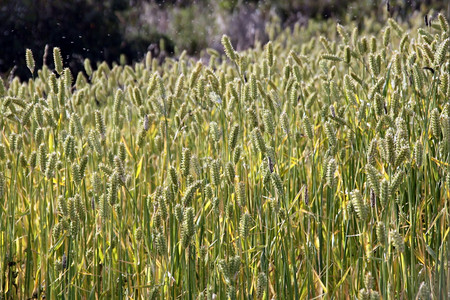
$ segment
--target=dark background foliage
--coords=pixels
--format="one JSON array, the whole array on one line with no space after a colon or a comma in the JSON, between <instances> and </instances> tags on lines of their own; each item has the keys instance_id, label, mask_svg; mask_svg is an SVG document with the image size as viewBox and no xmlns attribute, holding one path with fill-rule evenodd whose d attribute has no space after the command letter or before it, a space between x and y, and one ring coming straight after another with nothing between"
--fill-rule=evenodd
<instances>
[{"instance_id":1,"label":"dark background foliage","mask_svg":"<svg viewBox=\"0 0 450 300\"><path fill-rule=\"evenodd\" d=\"M164 35L142 36L136 37L132 40L123 35L124 20L120 14L132 8L132 2L121 0L100 1L76 0L47 1L43 0L7 0L0 3L0 73L10 72L15 65L14 73L23 78L29 75L25 65L25 48L32 49L38 67L42 65L45 46L48 45L50 50L54 47L60 47L63 54L64 63L70 67L75 72L81 69L84 57L96 61L104 60L110 63L118 60L120 53L132 58L140 57L147 51L147 47L153 42L158 41ZM53 65L52 56L50 52L46 64ZM168 41L167 45L173 50L172 44Z\"/></svg>"},{"instance_id":2,"label":"dark background foliage","mask_svg":"<svg viewBox=\"0 0 450 300\"><path fill-rule=\"evenodd\" d=\"M55 46L60 47L64 57L64 63L75 73L82 69L82 60L88 57L92 62L105 61L109 62L118 61L122 53L131 62L140 59L149 49L156 56L161 54L160 41L164 40L164 55L171 55L185 49L190 55L198 55L205 47L220 48L220 36L224 33L228 34L238 49L243 49L252 45L256 37L264 40L264 26L275 14L284 26L289 26L295 23L306 23L309 18L348 20L362 21L367 14L380 15L387 7L385 0L366 1L342 0L308 0L304 1L288 0L266 0L262 1L224 0L217 1L209 0L70 0L1 0L0 7L0 74L7 76L12 73L24 79L31 76L25 66L25 49L29 48L33 51L37 67L41 66L46 44L51 49ZM405 19L415 10L425 11L431 8L448 11L448 4L444 1L428 0L424 1L410 0L389 1L390 15ZM50 52L46 63L52 67L52 57Z\"/></svg>"}]
</instances>

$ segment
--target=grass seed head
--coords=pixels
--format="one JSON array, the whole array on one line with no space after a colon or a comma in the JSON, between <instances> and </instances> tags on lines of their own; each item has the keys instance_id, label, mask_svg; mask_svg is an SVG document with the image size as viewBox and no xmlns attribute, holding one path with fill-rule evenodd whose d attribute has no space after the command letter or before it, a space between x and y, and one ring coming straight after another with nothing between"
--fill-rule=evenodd
<instances>
[{"instance_id":1,"label":"grass seed head","mask_svg":"<svg viewBox=\"0 0 450 300\"><path fill-rule=\"evenodd\" d=\"M281 178L278 173L273 172L271 175L271 180L272 184L275 189L277 193L280 198L284 196L284 192L283 185Z\"/></svg>"},{"instance_id":2,"label":"grass seed head","mask_svg":"<svg viewBox=\"0 0 450 300\"><path fill-rule=\"evenodd\" d=\"M135 238L137 242L140 242L141 241L143 237L143 233L141 227L137 227L135 231Z\"/></svg>"},{"instance_id":3,"label":"grass seed head","mask_svg":"<svg viewBox=\"0 0 450 300\"><path fill-rule=\"evenodd\" d=\"M186 191L184 196L183 197L182 202L185 207L190 206L191 206L193 200L196 192L201 186L202 185L202 181L200 180L193 182L188 188Z\"/></svg>"},{"instance_id":4,"label":"grass seed head","mask_svg":"<svg viewBox=\"0 0 450 300\"><path fill-rule=\"evenodd\" d=\"M155 240L156 248L158 253L163 256L166 255L167 249L167 244L165 236L160 232L156 235Z\"/></svg>"},{"instance_id":5,"label":"grass seed head","mask_svg":"<svg viewBox=\"0 0 450 300\"><path fill-rule=\"evenodd\" d=\"M444 33L448 33L449 31L449 25L448 21L445 16L441 13L439 13L438 18L441 29Z\"/></svg>"},{"instance_id":6,"label":"grass seed head","mask_svg":"<svg viewBox=\"0 0 450 300\"><path fill-rule=\"evenodd\" d=\"M235 124L230 132L229 141L229 146L231 151L233 151L236 147L239 136L239 134L240 128L238 124Z\"/></svg>"},{"instance_id":7,"label":"grass seed head","mask_svg":"<svg viewBox=\"0 0 450 300\"><path fill-rule=\"evenodd\" d=\"M447 38L440 44L436 51L434 58L434 66L438 68L442 66L449 51L449 47L450 39L448 38Z\"/></svg>"},{"instance_id":8,"label":"grass seed head","mask_svg":"<svg viewBox=\"0 0 450 300\"><path fill-rule=\"evenodd\" d=\"M235 165L237 165L241 158L242 148L239 144L234 150L233 155L233 161Z\"/></svg>"},{"instance_id":9,"label":"grass seed head","mask_svg":"<svg viewBox=\"0 0 450 300\"><path fill-rule=\"evenodd\" d=\"M249 235L251 224L251 216L247 213L243 213L245 214L242 214L240 221L239 229L240 233L242 239L246 239Z\"/></svg>"},{"instance_id":10,"label":"grass seed head","mask_svg":"<svg viewBox=\"0 0 450 300\"><path fill-rule=\"evenodd\" d=\"M256 290L257 298L262 299L266 290L268 282L268 280L266 275L264 272L260 272L258 275L257 282Z\"/></svg>"},{"instance_id":11,"label":"grass seed head","mask_svg":"<svg viewBox=\"0 0 450 300\"><path fill-rule=\"evenodd\" d=\"M234 179L236 174L235 173L235 167L233 163L234 162L227 162L225 168L226 178L228 178L228 181L232 184L234 183Z\"/></svg>"},{"instance_id":12,"label":"grass seed head","mask_svg":"<svg viewBox=\"0 0 450 300\"><path fill-rule=\"evenodd\" d=\"M32 51L30 49L26 49L26 63L27 67L33 75L35 67L35 62L34 60Z\"/></svg>"},{"instance_id":13,"label":"grass seed head","mask_svg":"<svg viewBox=\"0 0 450 300\"><path fill-rule=\"evenodd\" d=\"M179 224L182 224L183 220L183 208L181 204L177 203L174 208L174 213L177 220Z\"/></svg>"},{"instance_id":14,"label":"grass seed head","mask_svg":"<svg viewBox=\"0 0 450 300\"><path fill-rule=\"evenodd\" d=\"M102 113L98 110L96 110L95 113L95 119L96 129L97 131L104 140L106 136L106 127Z\"/></svg>"},{"instance_id":15,"label":"grass seed head","mask_svg":"<svg viewBox=\"0 0 450 300\"><path fill-rule=\"evenodd\" d=\"M213 160L211 163L210 172L212 183L217 187L221 186L220 185L221 178L220 173L220 164L219 160Z\"/></svg>"},{"instance_id":16,"label":"grass seed head","mask_svg":"<svg viewBox=\"0 0 450 300\"><path fill-rule=\"evenodd\" d=\"M387 244L387 233L386 228L383 222L379 221L376 226L376 233L377 239L380 244L384 246Z\"/></svg>"},{"instance_id":17,"label":"grass seed head","mask_svg":"<svg viewBox=\"0 0 450 300\"><path fill-rule=\"evenodd\" d=\"M28 159L28 164L32 169L32 170L36 168L37 160L37 152L35 151L33 151L30 155Z\"/></svg>"},{"instance_id":18,"label":"grass seed head","mask_svg":"<svg viewBox=\"0 0 450 300\"><path fill-rule=\"evenodd\" d=\"M390 187L389 188L391 196L394 197L396 192L400 185L402 181L404 173L403 170L398 170L394 175L390 183Z\"/></svg>"},{"instance_id":19,"label":"grass seed head","mask_svg":"<svg viewBox=\"0 0 450 300\"><path fill-rule=\"evenodd\" d=\"M326 175L327 183L331 189L335 188L337 181L335 177L335 174L337 170L337 165L335 159L330 159L328 162L327 166Z\"/></svg>"},{"instance_id":20,"label":"grass seed head","mask_svg":"<svg viewBox=\"0 0 450 300\"><path fill-rule=\"evenodd\" d=\"M392 230L390 233L390 239L393 246L395 247L396 251L400 252L401 253L405 251L405 245L403 237L399 234L397 230Z\"/></svg>"},{"instance_id":21,"label":"grass seed head","mask_svg":"<svg viewBox=\"0 0 450 300\"><path fill-rule=\"evenodd\" d=\"M260 128L255 128L254 130L253 128L252 134L251 136L253 145L255 146L257 150L263 154L266 152L266 146L260 130L258 129Z\"/></svg>"},{"instance_id":22,"label":"grass seed head","mask_svg":"<svg viewBox=\"0 0 450 300\"><path fill-rule=\"evenodd\" d=\"M60 48L56 47L54 48L53 49L53 53L55 69L58 74L61 75L63 74L63 65L61 52Z\"/></svg>"},{"instance_id":23,"label":"grass seed head","mask_svg":"<svg viewBox=\"0 0 450 300\"><path fill-rule=\"evenodd\" d=\"M246 202L246 190L245 183L241 181L241 182L238 183L236 189L236 197L238 205L242 207L245 206Z\"/></svg>"},{"instance_id":24,"label":"grass seed head","mask_svg":"<svg viewBox=\"0 0 450 300\"><path fill-rule=\"evenodd\" d=\"M45 176L49 179L53 178L55 174L54 175L57 159L57 155L55 152L51 152L53 153L50 153L49 158L46 165L45 172Z\"/></svg>"},{"instance_id":25,"label":"grass seed head","mask_svg":"<svg viewBox=\"0 0 450 300\"><path fill-rule=\"evenodd\" d=\"M182 174L185 178L186 177L189 175L190 171L191 156L191 152L189 148L183 148L181 160L181 168Z\"/></svg>"},{"instance_id":26,"label":"grass seed head","mask_svg":"<svg viewBox=\"0 0 450 300\"><path fill-rule=\"evenodd\" d=\"M266 50L265 54L267 62L269 67L272 67L274 64L274 56L273 45L271 41L269 41L266 46Z\"/></svg>"},{"instance_id":27,"label":"grass seed head","mask_svg":"<svg viewBox=\"0 0 450 300\"><path fill-rule=\"evenodd\" d=\"M284 133L289 136L290 132L289 120L287 115L286 112L283 112L280 117L281 123L281 127Z\"/></svg>"},{"instance_id":28,"label":"grass seed head","mask_svg":"<svg viewBox=\"0 0 450 300\"><path fill-rule=\"evenodd\" d=\"M168 205L167 199L165 195L161 195L157 197L158 203L158 210L161 216L163 222L167 219L168 213L167 205Z\"/></svg>"},{"instance_id":29,"label":"grass seed head","mask_svg":"<svg viewBox=\"0 0 450 300\"><path fill-rule=\"evenodd\" d=\"M214 212L218 215L220 212L220 201L218 197L214 197L212 200L212 207Z\"/></svg>"},{"instance_id":30,"label":"grass seed head","mask_svg":"<svg viewBox=\"0 0 450 300\"><path fill-rule=\"evenodd\" d=\"M224 48L225 53L227 56L231 61L235 61L237 56L237 55L231 43L230 39L227 35L223 35L221 41Z\"/></svg>"},{"instance_id":31,"label":"grass seed head","mask_svg":"<svg viewBox=\"0 0 450 300\"><path fill-rule=\"evenodd\" d=\"M351 194L351 198L352 206L354 209L359 219L363 220L367 220L370 211L368 206L364 201L362 196L359 190L353 190Z\"/></svg>"},{"instance_id":32,"label":"grass seed head","mask_svg":"<svg viewBox=\"0 0 450 300\"><path fill-rule=\"evenodd\" d=\"M192 207L188 207L184 209L184 213L182 226L181 235L181 242L183 247L186 248L190 245L191 242L195 232L194 223L194 210Z\"/></svg>"}]
</instances>

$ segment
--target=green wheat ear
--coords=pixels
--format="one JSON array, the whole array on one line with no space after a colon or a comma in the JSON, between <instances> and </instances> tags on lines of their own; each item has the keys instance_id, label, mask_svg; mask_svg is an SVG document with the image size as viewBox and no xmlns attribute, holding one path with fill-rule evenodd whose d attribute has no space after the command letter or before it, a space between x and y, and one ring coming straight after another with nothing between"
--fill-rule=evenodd
<instances>
[{"instance_id":1,"label":"green wheat ear","mask_svg":"<svg viewBox=\"0 0 450 300\"><path fill-rule=\"evenodd\" d=\"M211 162L210 167L210 173L212 182L217 188L218 186L219 188L221 179L220 178L220 164L219 160L215 160Z\"/></svg>"},{"instance_id":2,"label":"green wheat ear","mask_svg":"<svg viewBox=\"0 0 450 300\"><path fill-rule=\"evenodd\" d=\"M183 197L182 202L185 207L190 206L192 205L192 201L194 198L196 191L201 187L202 183L201 179L197 181L193 182L188 188Z\"/></svg>"},{"instance_id":3,"label":"green wheat ear","mask_svg":"<svg viewBox=\"0 0 450 300\"><path fill-rule=\"evenodd\" d=\"M103 139L107 138L106 137L106 127L104 119L102 113L98 110L96 110L95 113L95 119L96 129L102 138Z\"/></svg>"},{"instance_id":4,"label":"green wheat ear","mask_svg":"<svg viewBox=\"0 0 450 300\"><path fill-rule=\"evenodd\" d=\"M363 198L359 190L353 190L351 193L351 200L352 206L354 209L359 219L364 220L368 218L369 213L369 209L368 205L364 202Z\"/></svg>"},{"instance_id":5,"label":"green wheat ear","mask_svg":"<svg viewBox=\"0 0 450 300\"><path fill-rule=\"evenodd\" d=\"M230 132L229 141L229 147L232 152L235 148L236 147L239 136L240 126L237 124L235 124Z\"/></svg>"},{"instance_id":6,"label":"green wheat ear","mask_svg":"<svg viewBox=\"0 0 450 300\"><path fill-rule=\"evenodd\" d=\"M26 49L26 63L27 67L33 75L34 72L35 66L35 60L34 60L32 51L30 49Z\"/></svg>"},{"instance_id":7,"label":"green wheat ear","mask_svg":"<svg viewBox=\"0 0 450 300\"><path fill-rule=\"evenodd\" d=\"M345 45L348 45L350 41L350 38L347 32L343 26L339 24L337 24L337 29L338 33L342 39Z\"/></svg>"},{"instance_id":8,"label":"green wheat ear","mask_svg":"<svg viewBox=\"0 0 450 300\"><path fill-rule=\"evenodd\" d=\"M239 182L237 185L236 189L236 193L237 201L238 205L242 207L245 206L246 202L246 187L244 182Z\"/></svg>"},{"instance_id":9,"label":"green wheat ear","mask_svg":"<svg viewBox=\"0 0 450 300\"><path fill-rule=\"evenodd\" d=\"M377 239L380 244L384 246L387 244L388 239L387 232L385 226L383 222L379 221L376 226L376 233Z\"/></svg>"},{"instance_id":10,"label":"green wheat ear","mask_svg":"<svg viewBox=\"0 0 450 300\"><path fill-rule=\"evenodd\" d=\"M251 216L247 213L245 213L241 216L239 228L241 237L242 239L246 239L248 236L250 231L251 221Z\"/></svg>"},{"instance_id":11,"label":"green wheat ear","mask_svg":"<svg viewBox=\"0 0 450 300\"><path fill-rule=\"evenodd\" d=\"M281 126L281 127L284 133L289 136L290 132L289 119L287 114L284 110L280 116Z\"/></svg>"},{"instance_id":12,"label":"green wheat ear","mask_svg":"<svg viewBox=\"0 0 450 300\"><path fill-rule=\"evenodd\" d=\"M237 165L241 158L242 148L240 145L236 147L233 153L233 161L235 165Z\"/></svg>"},{"instance_id":13,"label":"green wheat ear","mask_svg":"<svg viewBox=\"0 0 450 300\"><path fill-rule=\"evenodd\" d=\"M57 156L56 152L51 152L53 153L50 153L48 161L46 167L45 172L45 176L49 179L53 178L54 176L56 165L57 160Z\"/></svg>"},{"instance_id":14,"label":"green wheat ear","mask_svg":"<svg viewBox=\"0 0 450 300\"><path fill-rule=\"evenodd\" d=\"M281 178L278 173L273 172L271 175L271 180L272 184L276 190L277 193L280 198L284 196L284 192L283 185Z\"/></svg>"},{"instance_id":15,"label":"green wheat ear","mask_svg":"<svg viewBox=\"0 0 450 300\"><path fill-rule=\"evenodd\" d=\"M90 77L91 77L93 72L90 61L88 58L86 58L83 63L86 74Z\"/></svg>"},{"instance_id":16,"label":"green wheat ear","mask_svg":"<svg viewBox=\"0 0 450 300\"><path fill-rule=\"evenodd\" d=\"M214 143L218 143L220 139L220 130L218 126L217 122L213 121L214 122L210 122L210 128L209 132L210 136Z\"/></svg>"},{"instance_id":17,"label":"green wheat ear","mask_svg":"<svg viewBox=\"0 0 450 300\"><path fill-rule=\"evenodd\" d=\"M182 228L181 231L181 241L183 248L187 248L190 244L194 235L195 231L194 224L194 209L191 207L187 207L184 211Z\"/></svg>"},{"instance_id":18,"label":"green wheat ear","mask_svg":"<svg viewBox=\"0 0 450 300\"><path fill-rule=\"evenodd\" d=\"M181 168L182 174L185 178L186 177L188 176L190 172L191 158L191 152L189 148L183 148L181 160Z\"/></svg>"},{"instance_id":19,"label":"green wheat ear","mask_svg":"<svg viewBox=\"0 0 450 300\"><path fill-rule=\"evenodd\" d=\"M156 235L155 242L157 251L159 254L164 256L166 254L167 250L167 244L165 236L160 232Z\"/></svg>"},{"instance_id":20,"label":"green wheat ear","mask_svg":"<svg viewBox=\"0 0 450 300\"><path fill-rule=\"evenodd\" d=\"M438 18L442 32L443 30L445 34L449 32L449 24L445 16L441 13L439 13Z\"/></svg>"},{"instance_id":21,"label":"green wheat ear","mask_svg":"<svg viewBox=\"0 0 450 300\"><path fill-rule=\"evenodd\" d=\"M266 53L265 53L269 68L270 66L271 68L274 64L274 54L272 41L269 41L266 46Z\"/></svg>"},{"instance_id":22,"label":"green wheat ear","mask_svg":"<svg viewBox=\"0 0 450 300\"><path fill-rule=\"evenodd\" d=\"M391 26L390 28L389 26L385 28L383 35L383 44L386 48L389 45L391 37Z\"/></svg>"},{"instance_id":23,"label":"green wheat ear","mask_svg":"<svg viewBox=\"0 0 450 300\"><path fill-rule=\"evenodd\" d=\"M235 61L237 56L237 55L231 43L230 39L227 35L223 35L221 40L222 44L224 47L225 53L230 60Z\"/></svg>"},{"instance_id":24,"label":"green wheat ear","mask_svg":"<svg viewBox=\"0 0 450 300\"><path fill-rule=\"evenodd\" d=\"M335 177L335 174L337 169L337 165L335 159L330 159L328 162L326 172L327 185L328 184L330 188L335 188L337 181Z\"/></svg>"},{"instance_id":25,"label":"green wheat ear","mask_svg":"<svg viewBox=\"0 0 450 300\"><path fill-rule=\"evenodd\" d=\"M404 252L405 250L405 245L403 237L399 234L397 230L392 230L389 235L392 243L395 248L396 248L396 251L400 252Z\"/></svg>"},{"instance_id":26,"label":"green wheat ear","mask_svg":"<svg viewBox=\"0 0 450 300\"><path fill-rule=\"evenodd\" d=\"M73 163L75 164L72 164L72 176L74 180L75 183L79 186L81 182L81 178L80 167L77 163Z\"/></svg>"},{"instance_id":27,"label":"green wheat ear","mask_svg":"<svg viewBox=\"0 0 450 300\"><path fill-rule=\"evenodd\" d=\"M422 141L417 141L415 145L414 152L414 159L416 163L417 167L421 167L423 163L423 146L421 142Z\"/></svg>"},{"instance_id":28,"label":"green wheat ear","mask_svg":"<svg viewBox=\"0 0 450 300\"><path fill-rule=\"evenodd\" d=\"M30 155L28 160L28 164L31 168L33 171L36 167L37 159L37 155L36 151L33 151Z\"/></svg>"},{"instance_id":29,"label":"green wheat ear","mask_svg":"<svg viewBox=\"0 0 450 300\"><path fill-rule=\"evenodd\" d=\"M62 75L63 73L63 64L62 59L61 52L60 48L56 47L53 50L54 63L56 72L59 74L57 75Z\"/></svg>"},{"instance_id":30,"label":"green wheat ear","mask_svg":"<svg viewBox=\"0 0 450 300\"><path fill-rule=\"evenodd\" d=\"M234 179L236 174L235 173L235 167L233 163L233 162L229 161L231 162L227 162L225 166L225 174L230 184L232 184L234 183Z\"/></svg>"},{"instance_id":31,"label":"green wheat ear","mask_svg":"<svg viewBox=\"0 0 450 300\"><path fill-rule=\"evenodd\" d=\"M266 290L268 282L267 275L263 272L262 272L258 274L256 290L257 294L258 299L262 299Z\"/></svg>"},{"instance_id":32,"label":"green wheat ear","mask_svg":"<svg viewBox=\"0 0 450 300\"><path fill-rule=\"evenodd\" d=\"M448 38L447 38L440 44L436 51L434 58L434 63L435 67L439 67L444 64L445 59L448 54L449 48L450 39Z\"/></svg>"},{"instance_id":33,"label":"green wheat ear","mask_svg":"<svg viewBox=\"0 0 450 300\"><path fill-rule=\"evenodd\" d=\"M344 59L345 63L350 64L352 55L351 52L351 50L349 46L346 46L344 49Z\"/></svg>"},{"instance_id":34,"label":"green wheat ear","mask_svg":"<svg viewBox=\"0 0 450 300\"><path fill-rule=\"evenodd\" d=\"M371 188L375 193L377 197L380 197L380 175L376 168L369 164L369 165L366 166L366 170L368 177L368 181Z\"/></svg>"},{"instance_id":35,"label":"green wheat ear","mask_svg":"<svg viewBox=\"0 0 450 300\"><path fill-rule=\"evenodd\" d=\"M260 128L255 128L252 132L251 139L252 137L252 142L255 147L259 151L263 154L266 152L266 148L265 143L260 130L258 129Z\"/></svg>"},{"instance_id":36,"label":"green wheat ear","mask_svg":"<svg viewBox=\"0 0 450 300\"><path fill-rule=\"evenodd\" d=\"M137 242L140 242L141 241L143 237L143 233L141 227L137 227L139 228L136 228L135 233L135 238Z\"/></svg>"},{"instance_id":37,"label":"green wheat ear","mask_svg":"<svg viewBox=\"0 0 450 300\"><path fill-rule=\"evenodd\" d=\"M86 216L86 211L85 202L82 200L80 195L78 194L76 194L74 198L77 214L80 220L84 223Z\"/></svg>"},{"instance_id":38,"label":"green wheat ear","mask_svg":"<svg viewBox=\"0 0 450 300\"><path fill-rule=\"evenodd\" d=\"M328 141L330 148L336 147L337 143L335 129L332 123L328 121L328 122L325 123L325 131Z\"/></svg>"},{"instance_id":39,"label":"green wheat ear","mask_svg":"<svg viewBox=\"0 0 450 300\"><path fill-rule=\"evenodd\" d=\"M63 78L64 76L64 82L67 89L70 89L72 87L73 81L73 77L71 72L69 68L65 68Z\"/></svg>"},{"instance_id":40,"label":"green wheat ear","mask_svg":"<svg viewBox=\"0 0 450 300\"><path fill-rule=\"evenodd\" d=\"M403 178L404 172L403 170L398 170L394 175L391 181L389 189L390 191L391 196L394 197L397 190L401 183Z\"/></svg>"}]
</instances>

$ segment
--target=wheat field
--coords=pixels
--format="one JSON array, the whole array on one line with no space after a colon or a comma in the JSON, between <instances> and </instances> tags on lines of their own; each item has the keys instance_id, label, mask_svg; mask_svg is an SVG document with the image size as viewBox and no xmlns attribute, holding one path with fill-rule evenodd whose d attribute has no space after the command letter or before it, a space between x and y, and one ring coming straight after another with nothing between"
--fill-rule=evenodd
<instances>
[{"instance_id":1,"label":"wheat field","mask_svg":"<svg viewBox=\"0 0 450 300\"><path fill-rule=\"evenodd\" d=\"M276 21L266 29L271 41L238 53L226 35L222 39L225 55L208 48L208 61L195 60L184 53L161 63L149 53L143 61L132 66L84 63L85 71L74 75L65 65L59 48L53 48L54 68L46 65L36 71L32 50L27 50L26 63L33 77L28 81L0 79L0 299L269 299L446 299L450 292L449 196L450 190L449 23L442 13L425 24L419 14L403 24L386 17L384 24L368 19L360 31L351 21L344 26L331 21L310 21L308 26L282 30Z\"/></svg>"}]
</instances>

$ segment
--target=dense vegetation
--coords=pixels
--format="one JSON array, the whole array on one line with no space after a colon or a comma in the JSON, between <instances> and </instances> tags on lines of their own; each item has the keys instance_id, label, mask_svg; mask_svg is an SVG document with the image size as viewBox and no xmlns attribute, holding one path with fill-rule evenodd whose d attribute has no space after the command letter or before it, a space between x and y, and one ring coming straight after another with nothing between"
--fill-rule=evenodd
<instances>
[{"instance_id":1,"label":"dense vegetation","mask_svg":"<svg viewBox=\"0 0 450 300\"><path fill-rule=\"evenodd\" d=\"M271 42L237 53L226 35L222 39L226 57L209 48L210 60L202 63L181 55L177 60L168 58L162 65L149 53L143 62L131 66L101 64L94 69L88 59L84 61L85 72L74 74L63 63L60 48L53 48L54 69L45 65L37 71L32 51L26 51L26 63L34 78L26 82L0 80L0 200L0 298L44 298L225 299L297 299L358 297L362 299L442 299L449 296L449 200L450 190L449 23L442 14L432 20L416 17L407 25L386 17L386 22L367 21L361 31L350 24L344 27L331 22L311 22L306 29L281 30L278 23L266 28Z\"/></svg>"}]
</instances>

